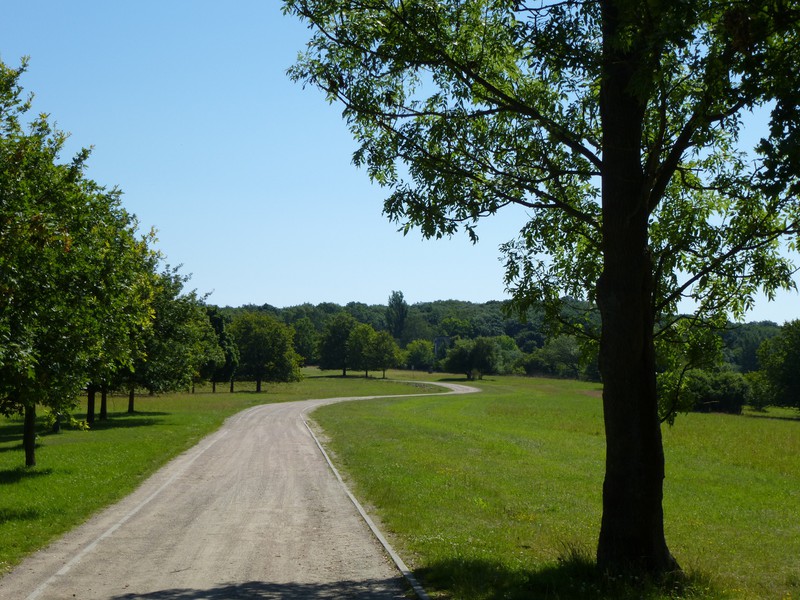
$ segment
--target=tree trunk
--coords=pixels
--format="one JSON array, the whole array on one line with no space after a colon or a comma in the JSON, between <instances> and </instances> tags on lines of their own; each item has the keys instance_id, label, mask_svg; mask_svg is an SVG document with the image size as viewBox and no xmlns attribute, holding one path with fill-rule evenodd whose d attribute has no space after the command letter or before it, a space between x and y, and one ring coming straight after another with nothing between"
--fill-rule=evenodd
<instances>
[{"instance_id":1,"label":"tree trunk","mask_svg":"<svg viewBox=\"0 0 800 600\"><path fill-rule=\"evenodd\" d=\"M214 380L212 380L212 393L216 393L216 381Z\"/></svg>"},{"instance_id":2,"label":"tree trunk","mask_svg":"<svg viewBox=\"0 0 800 600\"><path fill-rule=\"evenodd\" d=\"M256 381L256 393L261 393L262 386L262 382L260 378L259 377Z\"/></svg>"},{"instance_id":3,"label":"tree trunk","mask_svg":"<svg viewBox=\"0 0 800 600\"><path fill-rule=\"evenodd\" d=\"M231 378L230 383L230 393L234 393L234 378Z\"/></svg>"},{"instance_id":4,"label":"tree trunk","mask_svg":"<svg viewBox=\"0 0 800 600\"><path fill-rule=\"evenodd\" d=\"M132 414L136 411L134 410L135 394L135 388L132 384L129 389L128 404L128 414Z\"/></svg>"},{"instance_id":5,"label":"tree trunk","mask_svg":"<svg viewBox=\"0 0 800 600\"><path fill-rule=\"evenodd\" d=\"M90 385L87 389L87 413L86 420L89 425L93 424L95 419L95 411L96 389L94 385Z\"/></svg>"},{"instance_id":6,"label":"tree trunk","mask_svg":"<svg viewBox=\"0 0 800 600\"><path fill-rule=\"evenodd\" d=\"M663 495L664 459L656 389L653 304L654 272L649 250L648 224L652 200L647 192L641 152L642 135L647 93L635 76L646 71L646 51L621 41L627 26L611 0L603 2L604 60L600 102L603 136L602 211L603 271L597 286L597 299L601 315L600 368L604 386L603 399L606 440L606 470L603 488L603 513L597 553L598 568L606 572L644 571L658 575L679 569L666 544L663 525Z\"/></svg>"},{"instance_id":7,"label":"tree trunk","mask_svg":"<svg viewBox=\"0 0 800 600\"><path fill-rule=\"evenodd\" d=\"M102 421L107 420L108 416L107 401L108 394L108 390L107 385L103 384L101 387L101 399L99 419Z\"/></svg>"},{"instance_id":8,"label":"tree trunk","mask_svg":"<svg viewBox=\"0 0 800 600\"><path fill-rule=\"evenodd\" d=\"M26 467L31 467L36 466L35 452L36 436L36 409L35 405L26 405L24 414L23 444L25 452L25 463Z\"/></svg>"}]
</instances>

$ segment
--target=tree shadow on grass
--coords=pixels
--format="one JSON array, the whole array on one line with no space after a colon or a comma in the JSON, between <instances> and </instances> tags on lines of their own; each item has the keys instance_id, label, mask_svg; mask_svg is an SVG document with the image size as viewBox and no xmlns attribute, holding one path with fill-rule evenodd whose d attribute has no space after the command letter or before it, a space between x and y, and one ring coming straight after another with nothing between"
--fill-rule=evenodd
<instances>
[{"instance_id":1,"label":"tree shadow on grass","mask_svg":"<svg viewBox=\"0 0 800 600\"><path fill-rule=\"evenodd\" d=\"M613 578L605 576L598 571L594 561L580 553L574 552L567 558L532 571L510 569L501 563L489 560L463 560L455 559L440 562L415 572L428 592L442 592L449 597L458 598L470 597L495 600L662 600L666 598L717 597L707 577L701 574L694 574L670 576L661 581L635 576Z\"/></svg>"},{"instance_id":2,"label":"tree shadow on grass","mask_svg":"<svg viewBox=\"0 0 800 600\"><path fill-rule=\"evenodd\" d=\"M22 509L6 508L0 507L0 525L10 522L34 521L41 518L41 511L34 509Z\"/></svg>"},{"instance_id":3,"label":"tree shadow on grass","mask_svg":"<svg viewBox=\"0 0 800 600\"><path fill-rule=\"evenodd\" d=\"M0 485L7 484L14 484L24 479L31 479L52 474L53 470L49 468L42 469L38 468L16 467L17 468L0 470Z\"/></svg>"},{"instance_id":4,"label":"tree shadow on grass","mask_svg":"<svg viewBox=\"0 0 800 600\"><path fill-rule=\"evenodd\" d=\"M766 412L762 413L749 413L742 415L747 418L756 419L776 420L781 421L800 421L800 411L796 416L784 415L771 415Z\"/></svg>"},{"instance_id":5,"label":"tree shadow on grass","mask_svg":"<svg viewBox=\"0 0 800 600\"><path fill-rule=\"evenodd\" d=\"M405 586L396 579L385 580L347 581L317 584L291 583L249 582L238 584L223 584L207 589L175 588L146 593L129 593L112 597L111 600L227 600L235 599L280 600L332 600L336 599L385 600L401 600L412 598L405 591Z\"/></svg>"},{"instance_id":6,"label":"tree shadow on grass","mask_svg":"<svg viewBox=\"0 0 800 600\"><path fill-rule=\"evenodd\" d=\"M121 428L132 428L152 426L164 420L171 413L159 412L138 412L131 414L126 412L124 413L111 413L107 419L101 420L96 417L94 422L90 426L90 430L101 430ZM86 416L78 415L84 418Z\"/></svg>"}]
</instances>

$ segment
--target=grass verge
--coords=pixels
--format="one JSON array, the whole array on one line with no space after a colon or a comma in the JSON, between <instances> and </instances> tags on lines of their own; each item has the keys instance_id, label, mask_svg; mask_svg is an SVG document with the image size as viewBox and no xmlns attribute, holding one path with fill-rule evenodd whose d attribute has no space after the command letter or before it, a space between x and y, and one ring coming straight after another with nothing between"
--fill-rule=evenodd
<instances>
[{"instance_id":1,"label":"grass verge","mask_svg":"<svg viewBox=\"0 0 800 600\"><path fill-rule=\"evenodd\" d=\"M227 393L225 386L219 386L216 394L204 393L199 387L196 394L173 394L155 397L140 396L136 400L136 414L127 415L127 397L114 396L109 399L109 420L96 423L90 431L63 430L58 434L40 434L37 446L37 467L25 468L22 446L22 423L20 419L0 418L0 576L29 553L88 518L91 514L126 495L159 467L194 444L221 425L225 418L243 409L259 404L316 398L416 393L441 390L413 384L355 377L344 378L316 370L308 370L303 381L291 384L268 385L264 393L256 394L252 384L238 384L236 393ZM85 418L85 403L74 413L77 418Z\"/></svg>"},{"instance_id":2,"label":"grass verge","mask_svg":"<svg viewBox=\"0 0 800 600\"><path fill-rule=\"evenodd\" d=\"M483 394L341 404L318 409L312 416L331 439L329 445L358 495L376 513L396 545L428 589L437 595L464 600L492 599L669 598L800 598L800 525L796 519L800 500L800 421L793 417L763 418L692 414L680 417L675 426L664 431L667 472L665 506L667 541L690 577L665 585L636 581L609 581L596 578L591 558L599 529L604 456L603 422L598 386L579 382L494 377L477 383Z\"/></svg>"}]
</instances>

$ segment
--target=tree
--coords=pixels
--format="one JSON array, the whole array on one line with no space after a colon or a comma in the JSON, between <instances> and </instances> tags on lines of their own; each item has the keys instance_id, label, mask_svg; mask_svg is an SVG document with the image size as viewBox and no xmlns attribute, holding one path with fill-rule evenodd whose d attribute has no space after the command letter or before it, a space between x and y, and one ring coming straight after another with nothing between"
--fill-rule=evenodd
<instances>
[{"instance_id":1,"label":"tree","mask_svg":"<svg viewBox=\"0 0 800 600\"><path fill-rule=\"evenodd\" d=\"M402 339L406 321L408 316L409 308L401 291L393 291L388 300L385 317L387 326L389 331L394 338L398 340Z\"/></svg>"},{"instance_id":2,"label":"tree","mask_svg":"<svg viewBox=\"0 0 800 600\"><path fill-rule=\"evenodd\" d=\"M294 346L298 354L302 357L304 365L315 364L318 360L317 345L318 347L318 336L316 328L309 317L303 317L291 323L294 330Z\"/></svg>"},{"instance_id":3,"label":"tree","mask_svg":"<svg viewBox=\"0 0 800 600\"><path fill-rule=\"evenodd\" d=\"M210 323L216 335L218 344L222 352L223 361L219 361L219 356L211 355L201 371L201 375L212 380L212 391L216 393L216 382L232 382L240 360L238 347L230 331L231 319L220 311L217 306L207 306L206 309Z\"/></svg>"},{"instance_id":4,"label":"tree","mask_svg":"<svg viewBox=\"0 0 800 600\"><path fill-rule=\"evenodd\" d=\"M35 466L36 406L43 406L58 414L74 408L79 390L93 374L93 365L108 365L107 371L127 365L131 358L124 342L127 332L146 321L148 310L141 277L148 252L146 239L137 237L135 219L121 207L119 190L107 190L84 176L89 151L81 150L69 163L58 162L67 136L51 126L46 115L35 117L24 127L31 104L23 98L18 81L26 66L25 60L19 69L12 69L0 62L0 261L0 414L24 414L23 442L26 466ZM144 295L141 303L136 300L139 293Z\"/></svg>"},{"instance_id":5,"label":"tree","mask_svg":"<svg viewBox=\"0 0 800 600\"><path fill-rule=\"evenodd\" d=\"M776 336L765 340L758 349L758 357L765 382L770 404L800 408L800 349L800 319L785 323L781 328L780 333Z\"/></svg>"},{"instance_id":6,"label":"tree","mask_svg":"<svg viewBox=\"0 0 800 600\"><path fill-rule=\"evenodd\" d=\"M656 341L671 337L681 298L692 298L698 307L693 322L717 321L727 312L739 319L752 304L756 291L793 287L791 261L780 252L780 238L797 233L800 151L798 4L792 0L645 2L638 0L503 1L499 0L371 0L284 0L284 10L307 21L315 32L290 76L323 89L329 100L343 103L344 116L359 145L353 160L390 191L383 210L407 232L417 226L425 237L449 236L462 227L475 240L477 220L514 204L528 209L518 239L503 246L507 284L518 310L541 304L550 316L559 315L561 297L568 296L595 304L600 314L599 344L607 454L597 561L601 569L614 572L631 568L658 574L679 568L665 541L662 510L664 462L656 381ZM744 153L743 116L750 110L770 111L768 127L754 153Z\"/></svg>"},{"instance_id":7,"label":"tree","mask_svg":"<svg viewBox=\"0 0 800 600\"><path fill-rule=\"evenodd\" d=\"M498 364L498 348L492 338L481 337L473 340L457 340L454 345L447 353L444 364L446 370L456 373L464 373L468 380L481 379L484 374L495 372Z\"/></svg>"},{"instance_id":8,"label":"tree","mask_svg":"<svg viewBox=\"0 0 800 600\"><path fill-rule=\"evenodd\" d=\"M223 363L225 358L203 302L194 291L184 292L184 286L190 278L179 273L179 267L165 266L163 270L155 276L153 296L153 320L151 329L146 336L144 355L136 364L133 376L129 382L131 391L136 384L146 388L152 394L190 388L193 382L197 380L204 365L210 362L217 364ZM129 413L134 404L129 399Z\"/></svg>"},{"instance_id":9,"label":"tree","mask_svg":"<svg viewBox=\"0 0 800 600\"><path fill-rule=\"evenodd\" d=\"M386 370L397 365L399 361L400 350L393 336L388 331L378 331L372 340L372 343L369 349L369 363L373 369L381 370L383 374L383 378L386 378Z\"/></svg>"},{"instance_id":10,"label":"tree","mask_svg":"<svg viewBox=\"0 0 800 600\"><path fill-rule=\"evenodd\" d=\"M407 358L407 366L412 369L419 370L428 370L432 368L435 362L434 351L434 346L433 342L426 340L414 340L408 344L406 348Z\"/></svg>"},{"instance_id":11,"label":"tree","mask_svg":"<svg viewBox=\"0 0 800 600\"><path fill-rule=\"evenodd\" d=\"M248 311L237 316L233 321L230 328L239 348L240 359L239 376L250 378L256 381L256 392L262 392L262 381L275 383L296 381L300 379L300 357L296 353L293 346L293 329L269 314Z\"/></svg>"},{"instance_id":12,"label":"tree","mask_svg":"<svg viewBox=\"0 0 800 600\"><path fill-rule=\"evenodd\" d=\"M357 325L356 320L348 313L340 312L329 319L320 338L319 353L319 369L341 369L343 377L347 375L347 369L350 365L350 358L348 352L348 340L351 332Z\"/></svg>"},{"instance_id":13,"label":"tree","mask_svg":"<svg viewBox=\"0 0 800 600\"><path fill-rule=\"evenodd\" d=\"M371 325L361 323L354 326L348 337L346 347L348 366L352 369L365 371L365 377L369 377L369 371L372 367L372 358L371 353L375 338L377 333Z\"/></svg>"}]
</instances>

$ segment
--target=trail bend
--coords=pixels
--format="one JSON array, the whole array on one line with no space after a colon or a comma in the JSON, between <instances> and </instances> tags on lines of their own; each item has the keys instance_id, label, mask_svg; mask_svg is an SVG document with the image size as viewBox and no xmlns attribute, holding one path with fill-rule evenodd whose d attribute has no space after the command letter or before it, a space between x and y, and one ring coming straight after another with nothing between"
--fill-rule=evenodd
<instances>
[{"instance_id":1,"label":"trail bend","mask_svg":"<svg viewBox=\"0 0 800 600\"><path fill-rule=\"evenodd\" d=\"M0 580L0 598L19 600L126 600L141 599L164 600L255 598L290 600L331 598L388 599L408 598L409 587L356 508L305 425L304 416L317 407L337 402L392 397L371 396L319 399L256 406L230 417L221 428L153 474L134 492L27 559ZM436 383L449 389L445 394L471 393L478 389L458 384Z\"/></svg>"}]
</instances>

